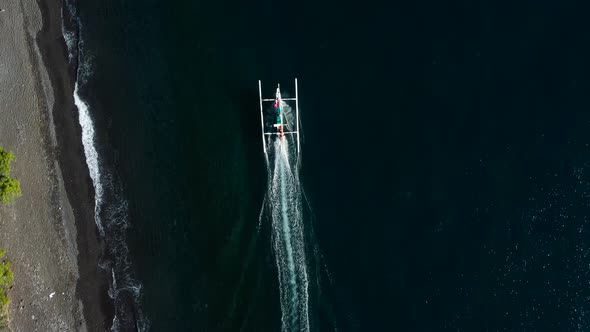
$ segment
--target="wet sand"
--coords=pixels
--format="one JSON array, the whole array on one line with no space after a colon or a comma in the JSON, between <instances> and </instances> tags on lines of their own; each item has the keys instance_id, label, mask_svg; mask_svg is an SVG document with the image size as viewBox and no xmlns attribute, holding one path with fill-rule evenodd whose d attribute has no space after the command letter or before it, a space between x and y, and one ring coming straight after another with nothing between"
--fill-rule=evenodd
<instances>
[{"instance_id":1,"label":"wet sand","mask_svg":"<svg viewBox=\"0 0 590 332\"><path fill-rule=\"evenodd\" d=\"M0 145L14 153L17 159L13 164L13 176L20 181L23 195L10 205L0 205L0 248L5 249L15 275L15 285L9 293L12 299L10 331L103 331L109 328L112 317L111 303L107 295L106 274L97 266L102 247L94 221L94 194L82 148L78 115L73 103L73 88L72 69L68 67L66 47L61 34L61 1L39 0L0 0L0 39L3 45L0 49Z\"/></svg>"}]
</instances>

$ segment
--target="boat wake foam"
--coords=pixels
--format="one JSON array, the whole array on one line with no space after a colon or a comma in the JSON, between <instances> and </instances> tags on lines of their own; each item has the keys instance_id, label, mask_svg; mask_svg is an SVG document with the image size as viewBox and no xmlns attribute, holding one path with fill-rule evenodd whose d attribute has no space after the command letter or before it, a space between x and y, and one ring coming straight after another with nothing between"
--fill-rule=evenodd
<instances>
[{"instance_id":1,"label":"boat wake foam","mask_svg":"<svg viewBox=\"0 0 590 332\"><path fill-rule=\"evenodd\" d=\"M284 140L276 139L276 141L269 140L267 150L275 162L271 165L267 155L268 180L269 186L265 201L270 216L272 229L272 242L277 265L280 293L280 298L282 317L282 331L310 331L308 300L308 275L305 251L302 194L301 185L299 181L299 168L297 162L291 162L292 157L298 157L296 148L290 148L289 139L285 138Z\"/></svg>"}]
</instances>

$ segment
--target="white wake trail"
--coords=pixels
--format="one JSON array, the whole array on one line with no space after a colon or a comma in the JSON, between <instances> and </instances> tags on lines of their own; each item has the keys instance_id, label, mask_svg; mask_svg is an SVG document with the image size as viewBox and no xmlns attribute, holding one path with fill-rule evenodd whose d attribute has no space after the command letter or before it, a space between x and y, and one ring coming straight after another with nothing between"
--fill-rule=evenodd
<instances>
[{"instance_id":1,"label":"white wake trail","mask_svg":"<svg viewBox=\"0 0 590 332\"><path fill-rule=\"evenodd\" d=\"M291 232L289 224L288 198L286 191L287 184L285 179L286 175L285 164L287 163L286 148L286 141L285 144L280 144L280 150L278 155L279 173L281 184L281 201L282 221L287 257L287 261L290 273L291 271L290 281L292 292L292 301L294 306L297 306L298 299L297 288L297 284L295 272L295 265L293 259L293 249L291 241Z\"/></svg>"},{"instance_id":2,"label":"white wake trail","mask_svg":"<svg viewBox=\"0 0 590 332\"><path fill-rule=\"evenodd\" d=\"M284 140L278 139L269 145L269 152L274 161L273 165L267 164L269 173L269 190L267 194L269 207L271 215L273 246L275 252L277 268L279 275L280 297L282 316L282 331L309 331L308 296L308 283L303 226L302 197L298 175L297 163L291 165L289 156L296 152L291 151L289 142L286 137Z\"/></svg>"}]
</instances>

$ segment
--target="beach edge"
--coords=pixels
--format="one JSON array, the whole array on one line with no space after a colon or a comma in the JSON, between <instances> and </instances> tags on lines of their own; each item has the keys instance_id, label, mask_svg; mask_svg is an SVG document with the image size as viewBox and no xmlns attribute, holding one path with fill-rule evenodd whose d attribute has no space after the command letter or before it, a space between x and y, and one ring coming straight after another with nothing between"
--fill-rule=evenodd
<instances>
[{"instance_id":1,"label":"beach edge","mask_svg":"<svg viewBox=\"0 0 590 332\"><path fill-rule=\"evenodd\" d=\"M108 294L109 285L107 272L99 267L99 262L103 252L103 245L95 223L94 208L94 191L83 149L81 128L78 119L78 111L74 103L74 92L76 64L70 65L68 61L68 51L62 32L62 15L68 15L63 9L64 1L37 0L42 19L42 27L35 39L53 91L54 104L48 109L53 118L53 129L57 145L57 161L63 177L63 185L74 215L76 234L76 242L78 251L77 260L79 275L76 288L76 295L83 305L83 314L88 331L104 331L110 329L114 315L114 304Z\"/></svg>"}]
</instances>

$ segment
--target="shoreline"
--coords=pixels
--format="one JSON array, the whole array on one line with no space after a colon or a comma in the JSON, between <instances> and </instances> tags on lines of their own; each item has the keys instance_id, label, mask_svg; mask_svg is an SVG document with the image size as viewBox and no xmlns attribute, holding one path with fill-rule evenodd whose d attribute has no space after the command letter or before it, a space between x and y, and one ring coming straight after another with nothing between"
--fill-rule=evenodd
<instances>
[{"instance_id":1,"label":"shoreline","mask_svg":"<svg viewBox=\"0 0 590 332\"><path fill-rule=\"evenodd\" d=\"M54 90L55 101L52 111L58 149L58 159L61 172L70 176L64 183L66 192L73 209L77 232L78 260L79 277L76 288L76 294L83 304L83 313L89 331L98 330L107 330L111 325L114 315L114 303L108 295L109 286L107 272L99 267L99 260L103 253L103 245L95 221L94 210L94 190L87 166L82 143L82 135L78 117L78 112L74 103L74 90L76 67L68 64L68 50L62 32L61 11L66 22L70 19L62 8L65 0L54 2L50 0L43 0L38 2L43 20L43 27L36 37L44 63Z\"/></svg>"},{"instance_id":2,"label":"shoreline","mask_svg":"<svg viewBox=\"0 0 590 332\"><path fill-rule=\"evenodd\" d=\"M73 96L76 68L68 63L68 52L62 32L61 11L65 1L37 0L19 0L3 4L0 14L0 38L6 41L4 49L0 50L0 146L14 152L17 158L13 165L13 174L21 183L23 196L8 205L0 205L0 247L7 252L6 258L12 263L15 276L14 288L8 292L12 300L10 307L11 320L8 327L9 331L104 331L110 329L114 315L114 304L108 293L110 275L98 265L104 249L94 218L94 190L82 146L81 131Z\"/></svg>"}]
</instances>

